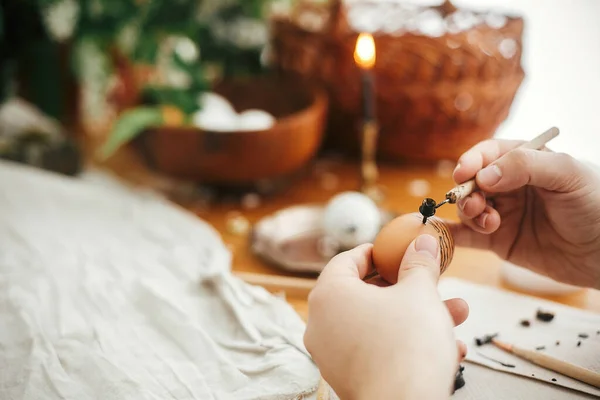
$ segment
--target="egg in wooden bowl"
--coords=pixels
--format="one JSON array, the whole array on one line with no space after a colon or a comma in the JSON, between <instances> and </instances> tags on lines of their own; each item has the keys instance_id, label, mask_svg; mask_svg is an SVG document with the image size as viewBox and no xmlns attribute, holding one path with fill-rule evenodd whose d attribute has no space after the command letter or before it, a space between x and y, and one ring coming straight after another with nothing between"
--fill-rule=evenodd
<instances>
[{"instance_id":1,"label":"egg in wooden bowl","mask_svg":"<svg viewBox=\"0 0 600 400\"><path fill-rule=\"evenodd\" d=\"M322 143L328 109L328 101L325 93L320 88L295 79L276 76L266 76L258 78L225 80L215 85L212 91L227 101L244 124L236 125L227 119L226 112L199 115L193 118L209 127L204 129L197 126L161 126L145 130L136 141L148 164L156 170L170 176L214 185L239 187L252 185L259 181L280 179L297 173L315 156Z\"/></svg>"}]
</instances>

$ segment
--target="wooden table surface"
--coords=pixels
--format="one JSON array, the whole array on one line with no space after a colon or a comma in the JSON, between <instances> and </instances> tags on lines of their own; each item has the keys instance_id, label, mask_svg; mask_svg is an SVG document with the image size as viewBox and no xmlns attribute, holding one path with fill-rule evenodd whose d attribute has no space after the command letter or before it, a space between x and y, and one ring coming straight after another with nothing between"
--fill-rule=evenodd
<instances>
[{"instance_id":1,"label":"wooden table surface","mask_svg":"<svg viewBox=\"0 0 600 400\"><path fill-rule=\"evenodd\" d=\"M210 205L190 203L181 204L215 227L221 234L224 241L233 252L233 272L246 272L272 275L291 276L291 274L265 262L251 252L248 235L232 233L227 227L227 222L233 213L240 213L252 224L264 217L283 208L294 205L319 202L324 203L335 194L347 190L356 190L359 184L357 164L337 159L322 159L315 162L286 189L272 196L260 198L260 204L251 209L244 208L240 202L235 201L218 203ZM443 163L438 166L414 166L380 165L380 184L384 190L385 196L382 207L399 212L415 212L425 196L443 200L445 192L454 185L451 176L453 165L449 163ZM457 248L452 263L443 276L456 277L478 283L511 290L501 279L500 272L502 261L490 252L464 248ZM137 156L130 152L123 151L104 165L128 179L140 183L150 182L155 176L142 166ZM583 290L577 293L563 296L544 296L544 298L577 307L600 312L600 291ZM307 304L305 296L288 295L287 299L303 318L307 316ZM456 220L455 205L446 205L438 210L437 216Z\"/></svg>"}]
</instances>

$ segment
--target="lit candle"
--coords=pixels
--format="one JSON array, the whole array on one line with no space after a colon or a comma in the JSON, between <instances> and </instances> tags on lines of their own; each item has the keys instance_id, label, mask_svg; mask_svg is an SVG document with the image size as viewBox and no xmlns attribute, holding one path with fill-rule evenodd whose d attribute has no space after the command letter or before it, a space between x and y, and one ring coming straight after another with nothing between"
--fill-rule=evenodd
<instances>
[{"instance_id":1,"label":"lit candle","mask_svg":"<svg viewBox=\"0 0 600 400\"><path fill-rule=\"evenodd\" d=\"M376 149L378 133L378 128L375 115L375 97L373 69L375 65L376 55L374 40L371 34L361 33L358 37L354 54L354 58L356 65L360 68L361 72L363 107L362 150L361 177L362 181L361 190L377 202L381 196L376 186L376 182L378 178L378 171L375 160L376 156Z\"/></svg>"},{"instance_id":2,"label":"lit candle","mask_svg":"<svg viewBox=\"0 0 600 400\"><path fill-rule=\"evenodd\" d=\"M363 105L363 115L365 122L373 121L375 118L375 113L374 80L372 70L375 65L376 57L375 44L372 35L364 33L361 33L358 37L354 54L354 59L356 64L361 70Z\"/></svg>"}]
</instances>

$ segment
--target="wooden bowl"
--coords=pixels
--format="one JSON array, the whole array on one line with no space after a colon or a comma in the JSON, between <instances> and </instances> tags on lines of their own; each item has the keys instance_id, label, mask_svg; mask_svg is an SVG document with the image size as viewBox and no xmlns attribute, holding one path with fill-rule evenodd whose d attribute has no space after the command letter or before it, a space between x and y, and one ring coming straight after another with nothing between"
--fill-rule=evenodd
<instances>
[{"instance_id":1,"label":"wooden bowl","mask_svg":"<svg viewBox=\"0 0 600 400\"><path fill-rule=\"evenodd\" d=\"M250 109L262 109L276 117L277 121L271 129L259 131L221 132L206 131L193 127L161 127L147 130L140 135L138 143L146 160L154 169L174 177L225 186L251 185L257 181L283 178L296 172L314 157L321 145L327 113L328 97L319 89L296 80L269 76L244 80L223 81L214 87L213 91L227 98L238 112Z\"/></svg>"}]
</instances>

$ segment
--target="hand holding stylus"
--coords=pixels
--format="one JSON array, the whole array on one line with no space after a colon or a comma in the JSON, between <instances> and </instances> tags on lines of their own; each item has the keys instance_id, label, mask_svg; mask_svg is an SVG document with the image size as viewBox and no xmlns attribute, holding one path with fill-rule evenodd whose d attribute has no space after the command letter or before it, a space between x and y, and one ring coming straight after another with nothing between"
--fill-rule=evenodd
<instances>
[{"instance_id":1,"label":"hand holding stylus","mask_svg":"<svg viewBox=\"0 0 600 400\"><path fill-rule=\"evenodd\" d=\"M587 165L566 154L549 151L537 151L554 134L549 130L538 143L506 140L491 140L479 143L461 156L453 178L459 184L472 180L476 185L477 191L466 191L466 196L460 196L456 203L461 223L452 228L456 245L491 250L504 259L562 282L582 286L600 288L600 176Z\"/></svg>"}]
</instances>

